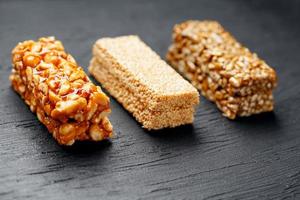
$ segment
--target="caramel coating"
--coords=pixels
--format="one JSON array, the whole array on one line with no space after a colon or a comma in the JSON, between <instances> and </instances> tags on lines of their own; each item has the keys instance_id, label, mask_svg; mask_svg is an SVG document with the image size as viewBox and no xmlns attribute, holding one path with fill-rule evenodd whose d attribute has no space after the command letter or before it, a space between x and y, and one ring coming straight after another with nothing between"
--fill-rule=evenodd
<instances>
[{"instance_id":1,"label":"caramel coating","mask_svg":"<svg viewBox=\"0 0 300 200\"><path fill-rule=\"evenodd\" d=\"M95 86L89 79L81 67L77 65L76 61L71 55L66 53L61 42L52 37L44 37L36 41L29 40L18 44L12 51L12 61L13 67L10 79L13 87L21 96L30 107L31 111L36 113L38 118L47 128L53 136L60 144L67 145L71 145L77 140L93 140L97 141L112 137L112 127L107 117L110 112L110 99L104 94L99 86Z\"/></svg>"}]
</instances>

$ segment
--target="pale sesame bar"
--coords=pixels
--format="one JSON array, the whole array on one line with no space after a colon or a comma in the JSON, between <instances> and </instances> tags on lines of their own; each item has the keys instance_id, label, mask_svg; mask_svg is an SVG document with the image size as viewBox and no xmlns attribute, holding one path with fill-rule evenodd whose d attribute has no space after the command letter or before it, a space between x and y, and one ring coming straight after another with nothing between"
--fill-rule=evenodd
<instances>
[{"instance_id":1,"label":"pale sesame bar","mask_svg":"<svg viewBox=\"0 0 300 200\"><path fill-rule=\"evenodd\" d=\"M110 112L109 98L104 94L99 86L95 86L89 79L80 66L79 67L73 57L65 52L62 43L53 37L45 37L35 41L29 40L18 44L12 51L12 63L13 67L10 79L13 87L20 95L30 107L31 111L37 114L38 119L44 124L59 144L66 145L72 145L77 140L86 140L99 141L108 138L112 136L112 126L107 117Z\"/></svg>"},{"instance_id":2,"label":"pale sesame bar","mask_svg":"<svg viewBox=\"0 0 300 200\"><path fill-rule=\"evenodd\" d=\"M277 80L275 71L254 53L242 45L216 21L187 21L180 24L175 25L173 31L173 42L169 49L166 57L169 63L192 83L196 87L200 90L202 94L210 100L216 103L218 107L226 117L233 119L237 116L245 116L273 110L273 99L272 90L276 87Z\"/></svg>"},{"instance_id":3,"label":"pale sesame bar","mask_svg":"<svg viewBox=\"0 0 300 200\"><path fill-rule=\"evenodd\" d=\"M94 44L93 51L93 57L90 63L89 71L102 85L110 94L114 97L142 124L144 128L151 130L177 126L185 124L191 124L194 119L195 106L199 103L199 96L197 90L187 81L183 78L171 67L143 42L136 36L122 36L115 38L106 38L100 39Z\"/></svg>"}]
</instances>

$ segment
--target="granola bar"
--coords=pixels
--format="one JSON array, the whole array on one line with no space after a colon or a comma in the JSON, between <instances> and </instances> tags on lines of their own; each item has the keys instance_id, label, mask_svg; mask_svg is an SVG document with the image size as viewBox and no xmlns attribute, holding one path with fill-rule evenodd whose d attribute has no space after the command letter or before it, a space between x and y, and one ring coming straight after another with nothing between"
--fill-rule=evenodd
<instances>
[{"instance_id":1,"label":"granola bar","mask_svg":"<svg viewBox=\"0 0 300 200\"><path fill-rule=\"evenodd\" d=\"M169 127L173 127L185 124L191 124L194 119L195 106L199 103L199 96L197 90L189 83L185 80L144 43L136 36L123 36L115 38L106 38L100 39L94 44L93 51L93 57L90 63L89 71L103 86L114 97L147 129L159 129Z\"/></svg>"},{"instance_id":2,"label":"granola bar","mask_svg":"<svg viewBox=\"0 0 300 200\"><path fill-rule=\"evenodd\" d=\"M12 61L13 67L10 79L13 87L30 107L31 111L37 114L38 119L44 124L59 144L66 145L72 145L77 140L88 140L99 141L108 138L112 136L112 126L107 117L111 111L108 97L104 94L99 86L95 86L89 79L80 66L76 62L73 57L65 52L62 43L53 37L44 37L36 41L29 40L18 44L12 51Z\"/></svg>"},{"instance_id":3,"label":"granola bar","mask_svg":"<svg viewBox=\"0 0 300 200\"><path fill-rule=\"evenodd\" d=\"M191 82L196 87L201 91L202 95L214 102L223 113L223 115L234 120L237 116L247 116L263 112L272 111L274 106L272 91L277 83L276 72L254 53L242 45L216 21L193 21L191 20L175 25L173 31L173 42L169 49L166 57L168 62Z\"/></svg>"}]
</instances>

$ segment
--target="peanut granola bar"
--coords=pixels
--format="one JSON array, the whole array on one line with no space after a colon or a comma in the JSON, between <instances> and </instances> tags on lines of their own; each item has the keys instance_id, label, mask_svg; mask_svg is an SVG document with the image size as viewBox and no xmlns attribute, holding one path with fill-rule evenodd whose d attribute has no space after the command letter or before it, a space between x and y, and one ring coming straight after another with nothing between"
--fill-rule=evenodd
<instances>
[{"instance_id":1,"label":"peanut granola bar","mask_svg":"<svg viewBox=\"0 0 300 200\"><path fill-rule=\"evenodd\" d=\"M71 55L66 53L61 42L52 37L44 37L36 41L29 40L18 44L12 51L12 61L13 67L10 79L13 87L20 95L30 107L31 111L37 114L38 119L44 124L59 144L66 145L72 145L77 140L88 140L99 141L108 138L112 136L112 126L107 117L110 112L110 100L102 91L100 87L93 84Z\"/></svg>"},{"instance_id":2,"label":"peanut granola bar","mask_svg":"<svg viewBox=\"0 0 300 200\"><path fill-rule=\"evenodd\" d=\"M113 96L142 124L145 129L159 129L167 127L173 127L185 124L191 124L194 119L195 106L199 103L199 96L197 90L189 83L185 80L144 43L136 36L124 36L115 38L107 38L99 39L95 44L93 48L93 57L90 63L89 71L108 91Z\"/></svg>"},{"instance_id":3,"label":"peanut granola bar","mask_svg":"<svg viewBox=\"0 0 300 200\"><path fill-rule=\"evenodd\" d=\"M180 24L175 25L173 31L173 42L168 51L166 58L170 64L190 81L194 86L198 88L205 97L214 102L223 113L223 115L234 120L237 116L245 116L273 110L273 99L272 90L275 88L277 80L275 71L254 53L250 52L250 50L243 46L228 32L217 22L213 21L187 21Z\"/></svg>"}]
</instances>

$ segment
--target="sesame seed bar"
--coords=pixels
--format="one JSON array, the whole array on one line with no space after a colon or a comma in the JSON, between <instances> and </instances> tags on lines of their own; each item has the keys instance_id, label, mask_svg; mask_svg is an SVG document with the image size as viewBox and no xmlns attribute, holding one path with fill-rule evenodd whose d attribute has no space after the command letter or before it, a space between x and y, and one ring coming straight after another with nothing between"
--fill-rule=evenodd
<instances>
[{"instance_id":1,"label":"sesame seed bar","mask_svg":"<svg viewBox=\"0 0 300 200\"><path fill-rule=\"evenodd\" d=\"M99 86L95 86L89 79L80 66L76 62L73 57L65 52L62 43L53 37L44 37L36 41L29 40L18 44L12 51L12 62L13 68L10 77L13 89L25 100L26 104L30 106L30 110L37 114L38 119L44 124L59 144L66 145L71 145L77 140L87 140L98 141L112 137L112 126L107 117L110 112L109 98L104 94Z\"/></svg>"},{"instance_id":2,"label":"sesame seed bar","mask_svg":"<svg viewBox=\"0 0 300 200\"><path fill-rule=\"evenodd\" d=\"M170 47L166 56L167 60L171 65L184 76L196 87L201 91L202 95L214 102L223 113L223 115L233 120L238 116L245 116L273 110L273 98L272 91L277 83L276 72L254 53L242 45L216 21L196 21L190 20L174 26L173 33L173 42Z\"/></svg>"},{"instance_id":3,"label":"sesame seed bar","mask_svg":"<svg viewBox=\"0 0 300 200\"><path fill-rule=\"evenodd\" d=\"M121 103L125 109L126 109L148 130L179 126L185 124L191 124L194 119L195 106L199 103L199 95L197 91L189 82L185 80L144 43L136 36L122 36L115 38L106 38L100 39L93 45L93 57L90 63L89 71L103 86L107 91Z\"/></svg>"}]
</instances>

